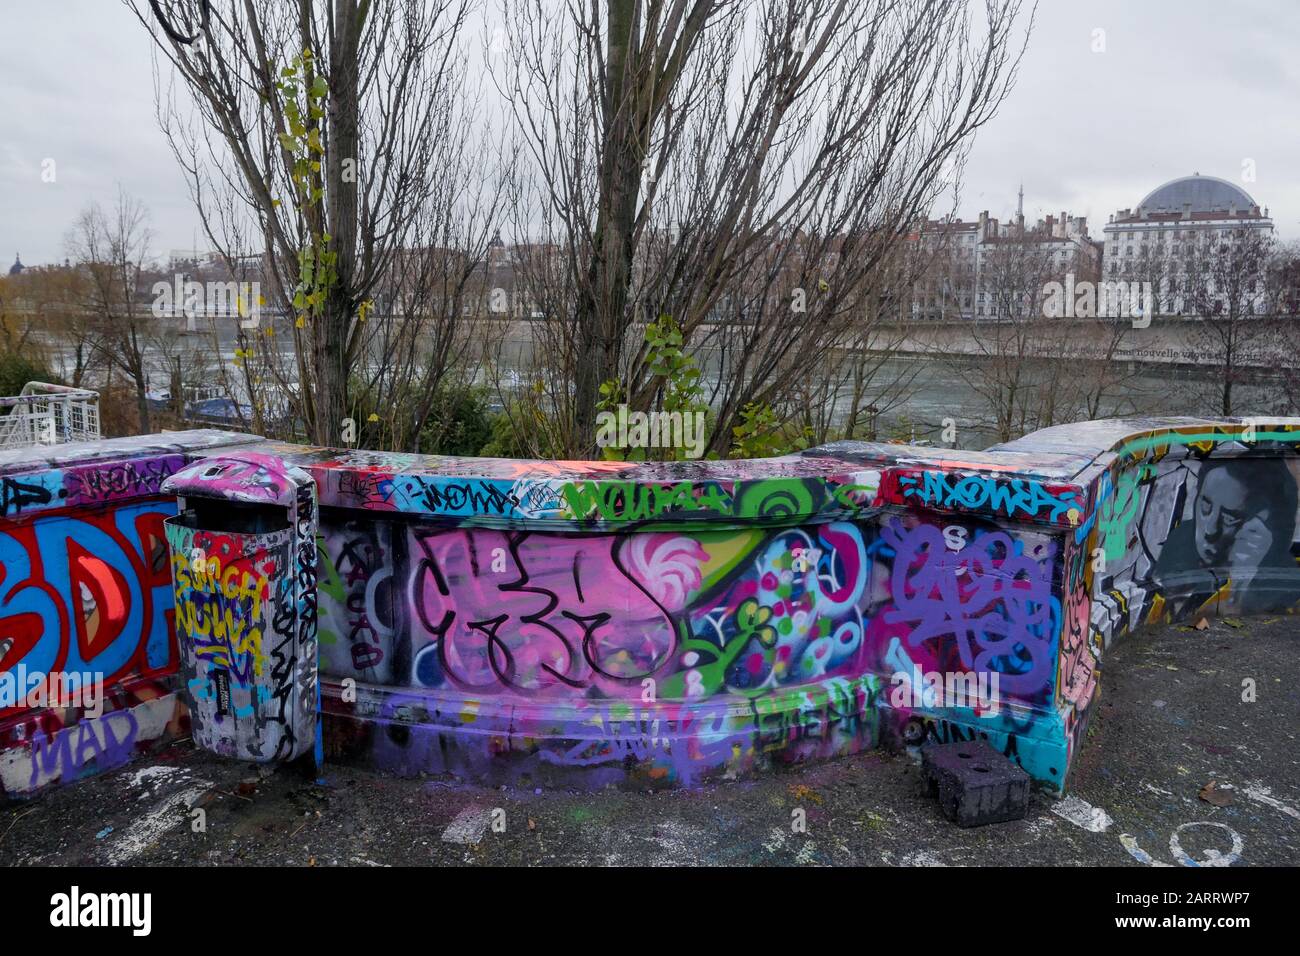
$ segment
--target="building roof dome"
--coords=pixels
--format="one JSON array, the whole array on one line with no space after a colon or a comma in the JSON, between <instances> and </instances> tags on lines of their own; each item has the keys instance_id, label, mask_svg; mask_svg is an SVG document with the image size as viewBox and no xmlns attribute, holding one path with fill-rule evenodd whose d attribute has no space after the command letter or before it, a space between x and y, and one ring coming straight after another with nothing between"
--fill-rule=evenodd
<instances>
[{"instance_id":1,"label":"building roof dome","mask_svg":"<svg viewBox=\"0 0 1300 956\"><path fill-rule=\"evenodd\" d=\"M24 267L20 260L19 256L16 253L15 261L8 271L9 275L14 276L19 274L24 271Z\"/></svg>"},{"instance_id":2,"label":"building roof dome","mask_svg":"<svg viewBox=\"0 0 1300 956\"><path fill-rule=\"evenodd\" d=\"M1198 212L1215 211L1227 212L1232 209L1244 213L1257 205L1252 197L1241 188L1225 180L1208 176L1201 176L1200 173L1167 182L1148 194L1137 207L1138 214L1181 212L1190 205L1190 209Z\"/></svg>"}]
</instances>

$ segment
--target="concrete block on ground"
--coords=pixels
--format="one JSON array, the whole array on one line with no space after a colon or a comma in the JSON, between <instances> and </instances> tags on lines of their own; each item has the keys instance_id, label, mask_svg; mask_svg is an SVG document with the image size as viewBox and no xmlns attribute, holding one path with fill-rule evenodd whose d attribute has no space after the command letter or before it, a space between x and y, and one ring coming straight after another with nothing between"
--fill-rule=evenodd
<instances>
[{"instance_id":1,"label":"concrete block on ground","mask_svg":"<svg viewBox=\"0 0 1300 956\"><path fill-rule=\"evenodd\" d=\"M938 797L944 815L959 826L971 827L1020 819L1026 816L1028 809L1030 777L1024 770L982 741L930 745L922 749L923 772L931 794Z\"/></svg>"}]
</instances>

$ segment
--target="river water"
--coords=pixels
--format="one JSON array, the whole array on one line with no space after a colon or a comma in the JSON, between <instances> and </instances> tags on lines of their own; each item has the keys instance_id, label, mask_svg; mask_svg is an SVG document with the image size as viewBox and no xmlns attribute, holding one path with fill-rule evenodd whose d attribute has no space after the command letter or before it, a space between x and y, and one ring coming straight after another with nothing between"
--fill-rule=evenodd
<instances>
[{"instance_id":1,"label":"river water","mask_svg":"<svg viewBox=\"0 0 1300 956\"><path fill-rule=\"evenodd\" d=\"M945 359L932 356L900 356L887 359L875 374L877 383L911 380L900 399L889 399L888 408L877 417L877 438L940 444L947 419L956 427L955 447L981 449L1000 441L992 411L977 389ZM1215 415L1213 370L1159 365L1124 365L1123 382L1105 396L1099 417L1170 415ZM499 351L501 381L522 384L533 352L526 332L507 337ZM1234 405L1239 415L1264 415L1277 411L1277 390L1266 385L1238 385L1234 394ZM169 387L169 362L161 349L149 351L150 387L161 392ZM67 344L48 342L55 372L67 378L71 373L73 357ZM234 331L223 326L218 338L221 361L230 367L236 347ZM182 351L212 351L211 336L183 336L178 345ZM844 390L833 401L832 421L843 422L851 396ZM716 380L716 371L706 352L700 360L706 394ZM1070 374L1070 369L1057 362L1046 374ZM1028 431L1036 426L1063 422L1031 422ZM188 386L215 384L211 381L184 383ZM288 343L288 334L278 339Z\"/></svg>"}]
</instances>

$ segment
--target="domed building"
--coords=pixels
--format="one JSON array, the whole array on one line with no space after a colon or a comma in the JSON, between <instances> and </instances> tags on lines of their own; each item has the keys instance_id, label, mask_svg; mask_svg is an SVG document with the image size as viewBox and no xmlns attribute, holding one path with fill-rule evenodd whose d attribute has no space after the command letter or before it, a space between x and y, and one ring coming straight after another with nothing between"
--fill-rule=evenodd
<instances>
[{"instance_id":1,"label":"domed building","mask_svg":"<svg viewBox=\"0 0 1300 956\"><path fill-rule=\"evenodd\" d=\"M15 261L8 271L8 275L12 276L16 276L22 273L25 267L21 262L19 255L16 253Z\"/></svg>"},{"instance_id":2,"label":"domed building","mask_svg":"<svg viewBox=\"0 0 1300 956\"><path fill-rule=\"evenodd\" d=\"M1175 290L1186 273L1187 259L1197 247L1203 256L1213 256L1243 230L1261 230L1271 235L1274 226L1267 212L1242 188L1224 179L1196 174L1168 181L1151 192L1133 209L1124 209L1111 216L1104 229L1103 280L1127 282L1152 282L1159 314L1184 314L1188 311Z\"/></svg>"},{"instance_id":3,"label":"domed building","mask_svg":"<svg viewBox=\"0 0 1300 956\"><path fill-rule=\"evenodd\" d=\"M1239 213L1259 216L1259 207L1245 190L1227 181L1214 177L1202 176L1198 173L1170 181L1149 193L1137 207L1138 216L1177 213L1181 219L1185 211L1192 213L1207 212L1225 212L1235 215Z\"/></svg>"}]
</instances>

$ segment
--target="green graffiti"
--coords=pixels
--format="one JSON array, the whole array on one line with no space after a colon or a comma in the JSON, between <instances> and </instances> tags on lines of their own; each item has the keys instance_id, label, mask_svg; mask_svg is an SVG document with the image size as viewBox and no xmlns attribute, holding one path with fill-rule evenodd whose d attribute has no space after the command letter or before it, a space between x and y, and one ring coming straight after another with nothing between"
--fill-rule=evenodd
<instances>
[{"instance_id":1,"label":"green graffiti","mask_svg":"<svg viewBox=\"0 0 1300 956\"><path fill-rule=\"evenodd\" d=\"M1201 443L1214 444L1227 441L1242 441L1243 435L1250 434L1249 444L1258 444L1269 441L1292 443L1300 442L1300 431L1250 431L1244 426L1241 431L1232 433L1216 432L1204 432L1188 434L1176 433L1164 433L1127 441L1115 451L1120 458L1134 457L1138 454L1166 445L1191 445Z\"/></svg>"},{"instance_id":2,"label":"green graffiti","mask_svg":"<svg viewBox=\"0 0 1300 956\"><path fill-rule=\"evenodd\" d=\"M736 504L737 517L766 519L799 517L814 514L815 508L810 483L800 479L778 478L748 483L743 489Z\"/></svg>"},{"instance_id":3,"label":"green graffiti","mask_svg":"<svg viewBox=\"0 0 1300 956\"><path fill-rule=\"evenodd\" d=\"M1131 473L1124 473L1120 478L1114 494L1104 502L1099 528L1106 560L1117 560L1122 558L1127 548L1128 531L1139 506L1139 497L1137 493L1139 482L1137 476Z\"/></svg>"},{"instance_id":4,"label":"green graffiti","mask_svg":"<svg viewBox=\"0 0 1300 956\"><path fill-rule=\"evenodd\" d=\"M849 511L858 511L871 505L879 489L878 485L856 484L843 484L834 487L832 494L837 504Z\"/></svg>"},{"instance_id":5,"label":"green graffiti","mask_svg":"<svg viewBox=\"0 0 1300 956\"><path fill-rule=\"evenodd\" d=\"M571 518L610 521L647 521L675 514L707 512L720 516L747 520L783 522L817 515L824 505L833 502L839 510L862 511L863 505L854 495L874 495L876 489L866 485L854 484L828 489L822 481L796 478L776 478L765 480L736 482L734 496L725 492L723 483L709 482L699 485L689 481L666 485L629 481L578 481L566 483L560 488Z\"/></svg>"},{"instance_id":6,"label":"green graffiti","mask_svg":"<svg viewBox=\"0 0 1300 956\"><path fill-rule=\"evenodd\" d=\"M679 659L694 661L687 670L679 671L661 683L660 692L665 699L677 700L713 695L726 686L728 670L745 649L762 654L766 665L772 666L777 633L768 623L773 610L751 598L742 602L736 610L737 632L721 650L714 641L692 638L682 641L679 647ZM758 697L769 692L766 687L748 689L728 688L731 692L744 697Z\"/></svg>"},{"instance_id":7,"label":"green graffiti","mask_svg":"<svg viewBox=\"0 0 1300 956\"><path fill-rule=\"evenodd\" d=\"M345 603L346 599L345 589L332 560L326 549L324 536L317 534L317 546L318 590L327 595L340 605ZM331 646L339 642L340 638L338 634L327 626L323 613L318 619L318 641L324 645Z\"/></svg>"},{"instance_id":8,"label":"green graffiti","mask_svg":"<svg viewBox=\"0 0 1300 956\"><path fill-rule=\"evenodd\" d=\"M671 485L657 485L634 482L610 482L586 481L567 483L562 487L562 494L572 515L577 518L597 517L606 521L634 521L647 520L671 513L707 511L723 515L731 514L733 500L715 484L705 485L697 491L692 482L681 482Z\"/></svg>"}]
</instances>

